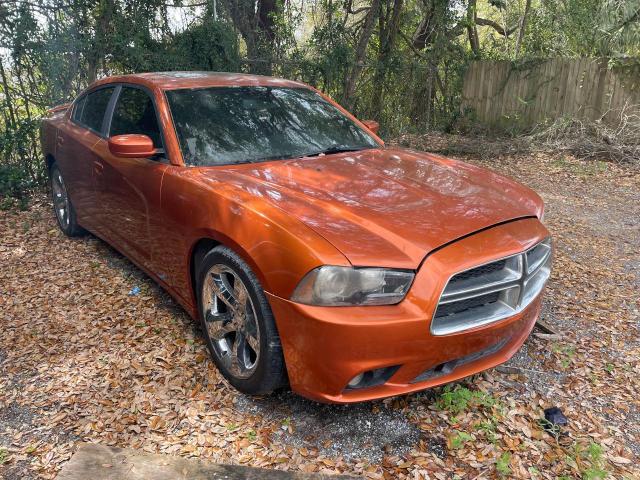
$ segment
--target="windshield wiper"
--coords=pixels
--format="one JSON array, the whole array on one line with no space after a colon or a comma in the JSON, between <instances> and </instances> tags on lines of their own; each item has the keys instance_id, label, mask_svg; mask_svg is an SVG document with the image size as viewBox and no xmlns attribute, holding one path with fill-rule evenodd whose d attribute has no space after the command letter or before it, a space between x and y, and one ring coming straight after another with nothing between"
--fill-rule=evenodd
<instances>
[{"instance_id":1,"label":"windshield wiper","mask_svg":"<svg viewBox=\"0 0 640 480\"><path fill-rule=\"evenodd\" d=\"M370 147L344 147L335 145L326 149L319 151L303 155L303 157L310 157L322 155L338 153L351 152L363 150L367 148L372 148Z\"/></svg>"},{"instance_id":2,"label":"windshield wiper","mask_svg":"<svg viewBox=\"0 0 640 480\"><path fill-rule=\"evenodd\" d=\"M359 151L366 149L375 148L366 146L360 147L344 147L336 145L323 150L306 154L283 154L261 157L255 159L233 162L232 165L252 163L257 163L275 160L288 160L296 158L314 157L316 156L328 154Z\"/></svg>"},{"instance_id":3,"label":"windshield wiper","mask_svg":"<svg viewBox=\"0 0 640 480\"><path fill-rule=\"evenodd\" d=\"M257 163L274 160L288 160L290 159L299 157L299 155L295 154L284 155L280 154L281 155L275 155L263 157L259 158L236 163Z\"/></svg>"}]
</instances>

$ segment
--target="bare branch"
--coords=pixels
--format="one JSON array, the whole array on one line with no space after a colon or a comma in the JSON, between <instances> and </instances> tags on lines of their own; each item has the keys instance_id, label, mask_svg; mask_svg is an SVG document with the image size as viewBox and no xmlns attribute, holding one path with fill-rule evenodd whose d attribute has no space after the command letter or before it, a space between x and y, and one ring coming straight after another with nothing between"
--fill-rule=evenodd
<instances>
[{"instance_id":1,"label":"bare branch","mask_svg":"<svg viewBox=\"0 0 640 480\"><path fill-rule=\"evenodd\" d=\"M517 28L517 26L510 27L506 30L499 24L493 20L476 17L474 22L478 25L483 26L489 26L493 28L499 34L504 36L508 36L512 34Z\"/></svg>"}]
</instances>

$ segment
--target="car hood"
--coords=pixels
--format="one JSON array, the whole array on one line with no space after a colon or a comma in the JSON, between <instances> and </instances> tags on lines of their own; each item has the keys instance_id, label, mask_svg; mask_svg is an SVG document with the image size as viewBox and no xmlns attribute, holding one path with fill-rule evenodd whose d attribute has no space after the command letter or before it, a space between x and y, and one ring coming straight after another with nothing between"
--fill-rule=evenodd
<instances>
[{"instance_id":1,"label":"car hood","mask_svg":"<svg viewBox=\"0 0 640 480\"><path fill-rule=\"evenodd\" d=\"M213 176L281 209L305 224L340 250L353 265L416 269L427 254L440 246L487 227L514 219L539 215L542 209L542 201L536 193L514 181L485 169L436 155L401 149L384 148L316 157L203 169L203 176Z\"/></svg>"}]
</instances>

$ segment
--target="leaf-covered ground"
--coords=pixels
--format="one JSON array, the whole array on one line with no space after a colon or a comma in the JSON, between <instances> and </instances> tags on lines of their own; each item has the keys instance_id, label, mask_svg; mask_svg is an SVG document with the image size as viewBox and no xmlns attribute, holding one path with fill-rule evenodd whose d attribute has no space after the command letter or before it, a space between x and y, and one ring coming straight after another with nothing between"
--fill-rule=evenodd
<instances>
[{"instance_id":1,"label":"leaf-covered ground","mask_svg":"<svg viewBox=\"0 0 640 480\"><path fill-rule=\"evenodd\" d=\"M495 369L453 385L409 396L351 406L326 406L307 401L287 392L264 398L247 398L229 387L211 364L195 324L165 293L128 261L103 242L92 237L69 240L58 231L45 196L36 196L28 212L0 212L0 479L53 478L81 440L176 455L196 456L220 462L294 470L362 474L372 478L640 478L640 302L640 172L626 167L540 154L468 160L490 166L535 188L547 202L546 222L554 237L556 250L553 275L547 290L543 319L561 334L557 338L533 334L507 368ZM568 426L555 433L541 421L544 407L559 406L568 418ZM436 138L404 139L420 149L435 148ZM129 295L136 286L141 293Z\"/></svg>"}]
</instances>

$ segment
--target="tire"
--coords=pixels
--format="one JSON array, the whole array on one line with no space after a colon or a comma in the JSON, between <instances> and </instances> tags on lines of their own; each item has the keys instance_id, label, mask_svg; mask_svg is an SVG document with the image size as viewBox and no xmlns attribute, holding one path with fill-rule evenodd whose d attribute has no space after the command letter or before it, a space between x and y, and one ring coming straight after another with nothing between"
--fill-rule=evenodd
<instances>
[{"instance_id":1,"label":"tire","mask_svg":"<svg viewBox=\"0 0 640 480\"><path fill-rule=\"evenodd\" d=\"M59 227L66 236L73 237L82 235L86 232L78 223L75 209L69 197L63 177L55 161L51 166L49 171L50 177L50 184L54 214Z\"/></svg>"},{"instance_id":2,"label":"tire","mask_svg":"<svg viewBox=\"0 0 640 480\"><path fill-rule=\"evenodd\" d=\"M287 384L286 369L280 341L273 315L260 282L250 268L235 252L224 246L218 246L207 253L198 264L196 273L198 304L202 330L212 359L225 378L240 392L252 395L268 394Z\"/></svg>"}]
</instances>

